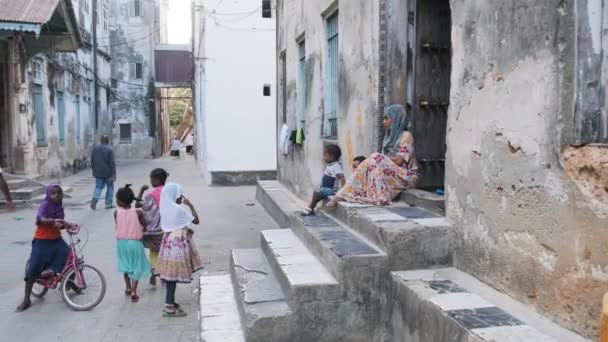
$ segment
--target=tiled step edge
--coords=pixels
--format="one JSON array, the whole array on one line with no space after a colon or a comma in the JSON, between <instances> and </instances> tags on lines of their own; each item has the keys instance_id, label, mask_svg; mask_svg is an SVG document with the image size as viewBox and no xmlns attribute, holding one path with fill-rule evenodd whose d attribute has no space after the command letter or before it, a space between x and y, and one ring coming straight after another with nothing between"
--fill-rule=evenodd
<instances>
[{"instance_id":1,"label":"tiled step edge","mask_svg":"<svg viewBox=\"0 0 608 342\"><path fill-rule=\"evenodd\" d=\"M248 342L272 342L289 341L296 332L295 317L288 305L280 285L265 256L261 249L236 249L231 252L231 273L233 285L242 323Z\"/></svg>"},{"instance_id":2,"label":"tiled step edge","mask_svg":"<svg viewBox=\"0 0 608 342\"><path fill-rule=\"evenodd\" d=\"M536 342L550 342L557 341L570 342L587 341L581 337L540 316L520 303L518 303L466 274L453 268L392 272L393 291L391 328L393 340L413 340L423 342L439 341ZM483 299L477 292L483 293Z\"/></svg>"},{"instance_id":3,"label":"tiled step edge","mask_svg":"<svg viewBox=\"0 0 608 342\"><path fill-rule=\"evenodd\" d=\"M267 212L277 223L282 228L288 228L291 224L291 215L299 212L303 207L303 202L300 200L277 181L258 181L256 196L257 201L260 203Z\"/></svg>"},{"instance_id":4,"label":"tiled step edge","mask_svg":"<svg viewBox=\"0 0 608 342\"><path fill-rule=\"evenodd\" d=\"M302 216L297 214L292 217L292 230L305 244L308 248L321 262L340 282L344 282L348 277L353 275L353 271L362 272L366 270L385 268L388 258L383 251L358 234L342 224L328 214L319 212L314 216Z\"/></svg>"},{"instance_id":5,"label":"tiled step edge","mask_svg":"<svg viewBox=\"0 0 608 342\"><path fill-rule=\"evenodd\" d=\"M205 275L200 277L200 315L201 341L206 342L245 342L245 336L242 328L236 301L230 275Z\"/></svg>"},{"instance_id":6,"label":"tiled step edge","mask_svg":"<svg viewBox=\"0 0 608 342\"><path fill-rule=\"evenodd\" d=\"M291 230L287 229L262 231L262 248L290 304L295 311L301 303L316 301L329 301L338 300L341 295L341 286L331 273L322 265Z\"/></svg>"}]
</instances>

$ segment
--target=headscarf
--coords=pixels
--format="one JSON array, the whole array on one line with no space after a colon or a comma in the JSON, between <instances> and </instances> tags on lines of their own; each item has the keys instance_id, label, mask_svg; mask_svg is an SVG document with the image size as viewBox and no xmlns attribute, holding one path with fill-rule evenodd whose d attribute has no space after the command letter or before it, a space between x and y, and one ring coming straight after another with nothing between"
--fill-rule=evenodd
<instances>
[{"instance_id":1,"label":"headscarf","mask_svg":"<svg viewBox=\"0 0 608 342\"><path fill-rule=\"evenodd\" d=\"M395 104L385 107L384 114L390 117L392 121L391 127L384 137L383 146L383 154L390 156L396 155L398 140L403 132L411 129L411 120L410 116L402 105L398 104Z\"/></svg>"},{"instance_id":2,"label":"headscarf","mask_svg":"<svg viewBox=\"0 0 608 342\"><path fill-rule=\"evenodd\" d=\"M40 205L37 214L37 221L44 218L59 219L64 219L65 215L64 216L64 211L62 203L58 204L54 203L51 199L52 193L56 186L61 189L59 185L55 184L46 186L46 196L44 200Z\"/></svg>"},{"instance_id":3,"label":"headscarf","mask_svg":"<svg viewBox=\"0 0 608 342\"><path fill-rule=\"evenodd\" d=\"M182 196L182 189L180 185L176 183L168 183L162 188L160 199L160 206L161 228L164 232L172 232L184 228L193 221L194 218L190 212L180 205L176 203L177 199Z\"/></svg>"}]
</instances>

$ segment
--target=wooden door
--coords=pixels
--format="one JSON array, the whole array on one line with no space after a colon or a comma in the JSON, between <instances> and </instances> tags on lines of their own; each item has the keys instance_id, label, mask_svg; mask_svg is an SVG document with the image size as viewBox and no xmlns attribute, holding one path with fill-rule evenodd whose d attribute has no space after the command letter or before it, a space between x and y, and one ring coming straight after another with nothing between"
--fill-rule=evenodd
<instances>
[{"instance_id":1,"label":"wooden door","mask_svg":"<svg viewBox=\"0 0 608 342\"><path fill-rule=\"evenodd\" d=\"M444 187L446 142L447 113L449 104L451 63L451 16L449 4L449 0L418 0L411 19L415 21L415 39L414 64L413 82L414 86L411 106L413 117L413 130L416 152L420 168L420 180L419 187L431 189Z\"/></svg>"}]
</instances>

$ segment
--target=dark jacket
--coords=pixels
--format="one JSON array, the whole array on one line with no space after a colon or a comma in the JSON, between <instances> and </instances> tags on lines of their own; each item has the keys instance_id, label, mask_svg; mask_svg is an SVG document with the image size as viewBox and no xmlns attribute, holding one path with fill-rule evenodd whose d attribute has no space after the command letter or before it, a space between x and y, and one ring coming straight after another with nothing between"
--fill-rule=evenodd
<instances>
[{"instance_id":1,"label":"dark jacket","mask_svg":"<svg viewBox=\"0 0 608 342\"><path fill-rule=\"evenodd\" d=\"M91 164L94 178L101 178L105 179L115 177L115 161L112 146L103 144L97 144L93 149L91 155Z\"/></svg>"}]
</instances>

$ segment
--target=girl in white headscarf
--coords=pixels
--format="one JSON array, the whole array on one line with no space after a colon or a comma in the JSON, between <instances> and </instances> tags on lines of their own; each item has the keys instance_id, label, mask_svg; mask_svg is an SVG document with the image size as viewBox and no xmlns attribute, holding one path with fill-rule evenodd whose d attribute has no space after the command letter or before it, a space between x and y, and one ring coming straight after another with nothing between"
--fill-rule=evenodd
<instances>
[{"instance_id":1,"label":"girl in white headscarf","mask_svg":"<svg viewBox=\"0 0 608 342\"><path fill-rule=\"evenodd\" d=\"M190 223L199 224L198 214L190 201L183 196L181 186L175 183L167 183L161 191L160 200L160 224L164 234L159 253L156 272L165 283L167 292L163 316L168 317L182 317L186 314L175 301L176 283L190 283L193 278L193 273L203 268L201 260L192 239L192 230L188 227ZM190 212L184 208L182 204L190 209Z\"/></svg>"}]
</instances>

